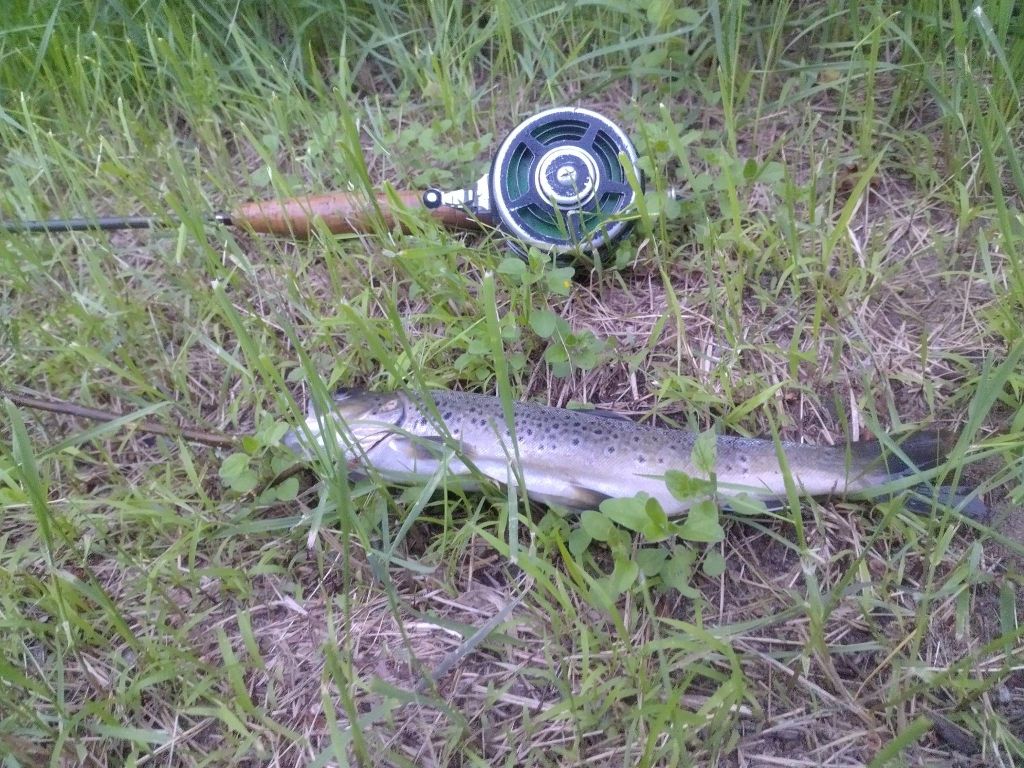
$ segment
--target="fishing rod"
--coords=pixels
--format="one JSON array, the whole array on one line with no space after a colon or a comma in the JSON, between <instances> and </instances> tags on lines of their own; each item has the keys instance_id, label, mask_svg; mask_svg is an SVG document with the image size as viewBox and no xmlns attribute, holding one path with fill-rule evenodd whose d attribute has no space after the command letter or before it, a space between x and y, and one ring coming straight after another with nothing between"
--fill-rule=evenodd
<instances>
[{"instance_id":1,"label":"fishing rod","mask_svg":"<svg viewBox=\"0 0 1024 768\"><path fill-rule=\"evenodd\" d=\"M621 128L601 114L584 108L559 107L543 111L518 124L501 142L487 172L470 187L447 191L432 187L422 192L400 191L391 196L380 193L369 200L355 193L339 192L279 200L250 201L206 218L210 224L244 228L252 232L306 238L320 225L335 234L355 234L373 231L374 223L381 221L390 228L400 224L392 201L409 210L421 209L447 229L497 229L520 254L532 246L554 255L590 252L605 248L628 234L633 222L626 215L644 186L635 146ZM180 219L154 216L105 216L93 218L0 221L0 231L15 233L50 233L165 228L180 225Z\"/></svg>"},{"instance_id":2,"label":"fishing rod","mask_svg":"<svg viewBox=\"0 0 1024 768\"><path fill-rule=\"evenodd\" d=\"M7 399L18 407L60 414L102 423L122 422L139 432L174 437L180 437L188 441L218 448L230 448L239 444L240 438L226 433L187 426L169 426L147 419L131 420L131 415L109 410L98 409L59 399L33 396L0 389L0 400Z\"/></svg>"}]
</instances>

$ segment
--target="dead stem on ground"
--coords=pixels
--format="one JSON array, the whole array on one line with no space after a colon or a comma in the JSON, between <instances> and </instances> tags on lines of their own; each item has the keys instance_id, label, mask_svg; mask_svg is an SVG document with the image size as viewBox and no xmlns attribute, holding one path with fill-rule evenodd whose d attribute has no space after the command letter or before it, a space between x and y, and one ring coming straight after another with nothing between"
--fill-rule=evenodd
<instances>
[{"instance_id":1,"label":"dead stem on ground","mask_svg":"<svg viewBox=\"0 0 1024 768\"><path fill-rule=\"evenodd\" d=\"M268 569L247 592L214 575L200 593L172 587L159 600L136 593L144 577L98 558L90 573L117 606L139 605L128 617L133 632L150 633L155 609L207 665L224 664L222 638L239 658L251 653L239 628L240 614L250 622L262 662L245 668L244 691L267 718L302 736L295 741L269 729L260 736L275 765L300 765L331 743L333 719L346 723L338 691L325 673L325 647L338 637L347 653L351 695L376 750L391 750L417 765L451 765L447 727L461 718L468 743L494 764L547 765L546 750L582 743L592 765L614 765L629 755L620 733L579 727L567 710L549 715L591 683L592 664L616 665L654 639L660 618L690 618L693 603L676 595L658 595L655 614L632 623L633 632L622 638L586 604L576 606L608 643L600 658L587 658L573 636L554 632L551 617L526 599L496 632L424 694L399 704L381 691L413 691L477 627L521 595L517 571L477 538L453 566L437 565L424 577L393 569L397 611L360 551L352 557L354 591L342 596L340 544L325 530L310 553L283 551L271 555L239 538L231 557L241 565L258 562ZM882 168L859 204L845 237L850 253L873 277L854 306L836 306L817 336L805 335L795 341L802 361L794 372L789 356L798 328L814 312L813 297L783 292L770 304L750 286L740 298L742 335L737 338L715 323L715 304L723 289L694 246L681 246L666 280L645 265L614 280L583 282L554 309L576 329L587 329L610 346L601 366L560 379L539 363L519 394L558 405L580 400L638 417L694 419L702 428L766 387L780 386L770 406L787 438L827 443L870 436L869 416L889 428L892 412L907 423L929 420L960 426L967 404L954 398L968 372L961 363L998 350L979 318L994 296L976 274L970 247L940 200L922 194L910 179ZM971 535L956 537L933 573L926 552L873 533L877 515L865 518L859 505L814 506L806 525L811 563L802 562L785 523L730 524L724 575L697 579L717 626L736 626L753 621L761 626L731 638L758 706L737 708L734 764L746 766L860 766L916 713L954 712L966 702L948 701L921 681L953 672L961 660L976 656L973 674L982 679L1005 661L1019 670L1020 660L982 648L998 632L999 557L984 553L962 587L969 592L966 626L958 613L959 590L933 608L914 668L897 652L917 618L918 602L973 546ZM130 435L106 446L119 465L93 463L73 478L55 477L55 489L94 496L99 510L115 476L143 490L153 469L172 459L148 438ZM162 392L187 391L193 411L218 428L234 417L240 431L253 426L255 414L228 414L223 405L239 391L223 384L230 373L213 343L188 346L188 382L159 382ZM443 335L423 296L412 299L399 265L352 258L348 288L398 285L397 303L411 338ZM293 245L260 243L240 236L258 275L259 290L240 298L238 310L273 319L277 306L263 298L287 289ZM185 747L212 751L222 725L214 717L183 717L158 699L147 703L147 724L175 735L151 756L154 763ZM67 698L80 706L109 689L118 672L105 660L84 652L66 665ZM344 300L325 265L308 264L303 275L306 301L329 317ZM963 754L935 734L911 752L911 764L982 765L983 755ZM821 628L813 628L806 614L786 614L800 598L809 567L822 593L835 596ZM1021 708L1019 673L978 695L985 708L999 713ZM792 126L765 117L740 138L753 152L781 143ZM683 377L711 397L711 407L677 401L669 381ZM779 204L768 188L755 186L747 203L754 222ZM607 700L608 722L626 722L642 691ZM43 445L73 427L66 420L42 416L33 426ZM137 251L121 238L116 244L137 269L160 270L140 239ZM797 180L814 174L798 148L783 152ZM345 341L318 339L308 351L328 361ZM768 432L769 418L756 413L739 425L750 432ZM695 712L713 692L692 689L682 704ZM823 120L814 130L822 143L845 141ZM176 307L156 307L164 327L177 326ZM182 353L172 338L152 361ZM129 284L123 290L145 304L144 284ZM655 335L655 326L669 315L672 297L681 310ZM260 512L269 518L296 510L273 504ZM700 760L700 728L690 729L694 758ZM644 655L651 676L663 673L653 655ZM370 303L368 318L384 318L384 306ZM898 690L906 690L900 707L886 708ZM239 150L240 161L254 167L256 155ZM127 646L111 654L132 666ZM383 165L371 162L371 175L382 181ZM100 520L79 520L84 535ZM927 523L906 523L909 537ZM94 377L89 392L101 392L103 381ZM815 631L830 652L821 655ZM844 581L853 566L859 581Z\"/></svg>"}]
</instances>

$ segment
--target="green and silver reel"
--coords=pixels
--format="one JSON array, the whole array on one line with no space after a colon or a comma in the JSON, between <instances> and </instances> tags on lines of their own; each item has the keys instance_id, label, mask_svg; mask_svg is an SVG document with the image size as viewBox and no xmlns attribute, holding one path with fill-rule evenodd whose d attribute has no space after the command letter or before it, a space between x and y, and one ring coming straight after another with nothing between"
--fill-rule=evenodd
<instances>
[{"instance_id":1,"label":"green and silver reel","mask_svg":"<svg viewBox=\"0 0 1024 768\"><path fill-rule=\"evenodd\" d=\"M633 222L622 215L634 204L636 191L630 183L631 175L642 187L643 180L635 147L622 129L600 114L583 108L554 108L539 113L517 125L501 143L488 171L473 188L446 192L432 188L423 193L423 204L430 209L446 206L462 208L503 232L521 253L531 246L556 255L591 252L608 247L628 233Z\"/></svg>"}]
</instances>

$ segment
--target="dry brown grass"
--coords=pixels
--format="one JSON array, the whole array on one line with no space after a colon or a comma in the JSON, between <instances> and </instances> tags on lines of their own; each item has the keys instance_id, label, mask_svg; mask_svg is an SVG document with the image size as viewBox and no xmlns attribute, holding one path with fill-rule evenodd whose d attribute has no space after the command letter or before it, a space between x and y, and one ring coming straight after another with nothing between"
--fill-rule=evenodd
<instances>
[{"instance_id":1,"label":"dry brown grass","mask_svg":"<svg viewBox=\"0 0 1024 768\"><path fill-rule=\"evenodd\" d=\"M365 721L370 754L383 750L417 765L458 765L450 730L456 726L477 755L494 764L551 765L553 746L575 745L592 765L621 764L630 749L615 731L581 729L564 709L565 697L586 695L587 673L574 638L558 633L530 598L532 585L497 552L475 537L464 555L423 577L396 572L390 599L360 553L348 564L352 571L342 580L339 539L324 528L306 555L296 549L276 555L281 570L254 579L244 594L234 594L212 575L200 592L171 588L164 597L180 612L165 619L204 664L221 665L225 640L240 658L248 656L237 618L243 613L252 626L262 663L245 665L241 682L263 718L278 725L258 736L260 764L302 765L331 744L330 719L345 721L345 707L326 669L325 647L342 641L352 703ZM558 405L581 400L637 417L696 419L700 427L769 386L781 385L769 405L785 437L827 443L870 435L865 408L885 421L890 405L903 422L936 421L956 427L968 403L954 398L966 375L959 362L997 351L981 317L995 298L989 285L973 277L976 266L948 247L959 239L952 213L896 172L881 171L859 206L846 238L854 260L874 259L880 275L854 305L836 306L831 321L797 343L802 361L793 376L789 349L796 329L814 312L814 296L784 296L770 303L749 286L740 298L740 339L733 339L716 323L713 305L723 291L721 274L705 268L698 246L682 242L664 278L653 267L649 241L638 240L635 268L603 280L585 279L553 308L577 330L587 330L613 346L603 365L558 379L542 364L524 378L521 395ZM787 524L732 524L723 551L728 567L719 579L698 578L709 626L753 628L729 634L731 645L742 658L750 703L731 714L736 730L729 763L746 766L861 766L916 714L956 710L968 703L1007 717L1019 703L1015 674L975 702L955 701L922 680L952 674L965 658L980 679L1018 663L983 646L1001 631L994 618L1003 571L999 557L985 554L970 573L970 620L957 624L956 591L931 606L918 651L910 656L901 647L917 617L918 594L934 589L974 545L972 534L958 535L934 564L921 544L933 540L929 522L900 522L906 541L876 532L877 517L854 505L818 507L806 524L808 560L802 562ZM107 442L118 465L94 466L74 482L55 480L70 493L101 494L118 481L136 486L172 456L142 435ZM211 424L246 429L252 418L233 424L217 400L237 397L237 387L223 389L227 369L210 346L190 346L185 387L169 380L162 389L188 393L190 409ZM224 726L217 718L181 718L169 700L148 705L145 725L173 734L146 762L173 761L174 753L216 753ZM241 312L267 318L275 314L264 298L284 290L292 246L270 249L282 262L267 262L268 245L242 237L238 242L266 279L235 303ZM908 755L911 764L987 765L974 736L959 741L939 729ZM84 702L108 690L116 673L103 658L82 654L65 662L66 696ZM370 260L352 282L399 287L398 309L413 319L430 311L428 298L408 299L401 267ZM626 602L631 631L599 652L614 678L613 657L656 641L655 617ZM511 604L516 606L494 634L421 693L413 693L476 628ZM97 559L90 572L115 604L129 605L139 576ZM314 262L302 271L306 305L328 308L338 297L327 268ZM822 594L831 595L822 626L813 630L805 613L794 614L809 567ZM703 404L678 402L663 390L667 374L683 375L711 398ZM692 620L693 602L668 594L656 598L655 616ZM140 236L114 238L114 252L136 254L134 266L155 267ZM756 186L745 203L753 216L779 204L770 191ZM264 509L260 515L307 514L314 499L308 491L294 504ZM441 324L414 320L405 328L411 338L441 339ZM265 554L240 544L231 555L235 563L265 561ZM130 620L135 633L150 633L154 617L144 610ZM609 717L638 703L629 695L606 703ZM680 703L696 711L713 691L687 693ZM815 174L789 152L790 171L798 178ZM46 417L50 434L66 433L75 426ZM427 545L423 562L433 562L430 527L417 531ZM601 626L607 619L582 602L578 610ZM710 254L712 263L736 265L736 253ZM754 412L742 425L755 432L768 426ZM349 613L342 615L340 590L347 584ZM382 694L406 690L404 705ZM369 317L384 317L383 306L370 304ZM692 758L701 762L698 728ZM762 124L751 142L769 138Z\"/></svg>"},{"instance_id":2,"label":"dry brown grass","mask_svg":"<svg viewBox=\"0 0 1024 768\"><path fill-rule=\"evenodd\" d=\"M640 583L607 607L562 548L541 508L519 528L520 561L512 561L501 494L434 496L385 565L380 558L414 506L417 492L357 486L354 510L318 509L337 480L305 473L298 498L283 502L224 490L214 450L131 432L105 432L50 458L43 451L84 426L58 416L25 414L32 446L46 461L49 512L59 527L56 566L34 523L31 502L18 497L0 518L2 549L20 553L18 573L0 572L19 619L46 627L23 644L15 664L34 680L60 675L62 713L75 735L52 761L104 766L125 757L129 740L85 727L94 722L167 733L137 764L294 766L355 761L393 765L634 765L645 751L655 765L865 766L922 715L935 725L901 752L902 765L1009 765L1024 728L1019 632L1021 515L1002 487L990 491L1004 542L953 518L918 518L885 504L806 501L801 517L729 518L719 551L727 567L714 578L695 567L691 595ZM734 127L738 156L781 163L800 196L790 201L781 182L738 185L741 227L729 231L727 190L709 190L660 236L637 234L624 272L579 270L569 296L497 282L499 311L520 321L541 304L607 345L597 366L558 377L543 361L544 343L526 330L506 345L529 360L513 381L518 396L561 406L582 401L655 423L736 430L828 445L921 423L959 429L968 421L984 361L1003 359L1012 343L991 319L1004 305L1014 266L989 211L966 217L947 181L980 174L979 164L954 169L932 103L915 103L896 131L906 147L943 146L929 162L891 150L870 180L831 253L823 246L868 164L850 133L849 102L862 93L855 83L787 105L747 108ZM130 234L53 246L60 269L20 276L38 295L14 298L23 328L16 351L0 352L1 382L127 412L148 402L176 402L170 417L244 434L307 394L292 333L323 376L349 386L407 386L417 372L431 385L494 390L493 360L482 352L484 375L454 367L484 315L478 284L508 255L486 241L428 230L298 245L236 233L212 232L179 252L176 239ZM424 170L424 158L382 153L377 133L429 123L432 112L374 97L391 79L369 58L352 97L368 116L358 137L372 182L400 185ZM684 93L673 107L700 111L692 171L718 179L725 171L713 153L729 123L720 107ZM656 107L621 85L593 94L582 81L562 90L625 124L659 125ZM234 173L207 193L226 205L264 161L241 130L223 141ZM478 132L504 133L537 102L535 89L481 102ZM974 444L1006 431L1018 406L1007 393L985 416ZM104 323L68 312L69 296L97 300L122 295ZM28 765L49 757L15 730L0 732L0 744ZM18 725L55 714L45 696L17 691ZM1009 451L965 469L975 480L1011 478ZM286 394L258 370L229 311L290 388ZM312 185L321 183L290 149L279 151L279 168ZM75 604L66 645L48 634L61 618L54 593ZM656 146L649 150L673 182L686 179L677 158ZM211 298L210 265L220 265L228 311ZM203 131L181 116L172 139L202 143ZM612 554L595 544L585 568L611 570ZM887 110L896 86L880 76L876 115ZM69 340L86 340L101 357L75 352ZM477 159L451 154L443 162L458 169ZM742 689L723 703L721 690L732 679ZM977 255L980 235L990 244L986 262ZM791 216L796 249L779 219ZM370 348L375 332L387 359Z\"/></svg>"}]
</instances>

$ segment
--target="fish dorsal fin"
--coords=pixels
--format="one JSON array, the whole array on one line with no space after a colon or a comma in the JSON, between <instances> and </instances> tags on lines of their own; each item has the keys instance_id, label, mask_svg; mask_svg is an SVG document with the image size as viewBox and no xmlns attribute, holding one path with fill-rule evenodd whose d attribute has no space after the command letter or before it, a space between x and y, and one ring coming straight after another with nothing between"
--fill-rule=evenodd
<instances>
[{"instance_id":1,"label":"fish dorsal fin","mask_svg":"<svg viewBox=\"0 0 1024 768\"><path fill-rule=\"evenodd\" d=\"M596 416L607 419L627 422L633 424L637 423L633 419L617 412L599 408L591 409L580 409L573 412Z\"/></svg>"}]
</instances>

